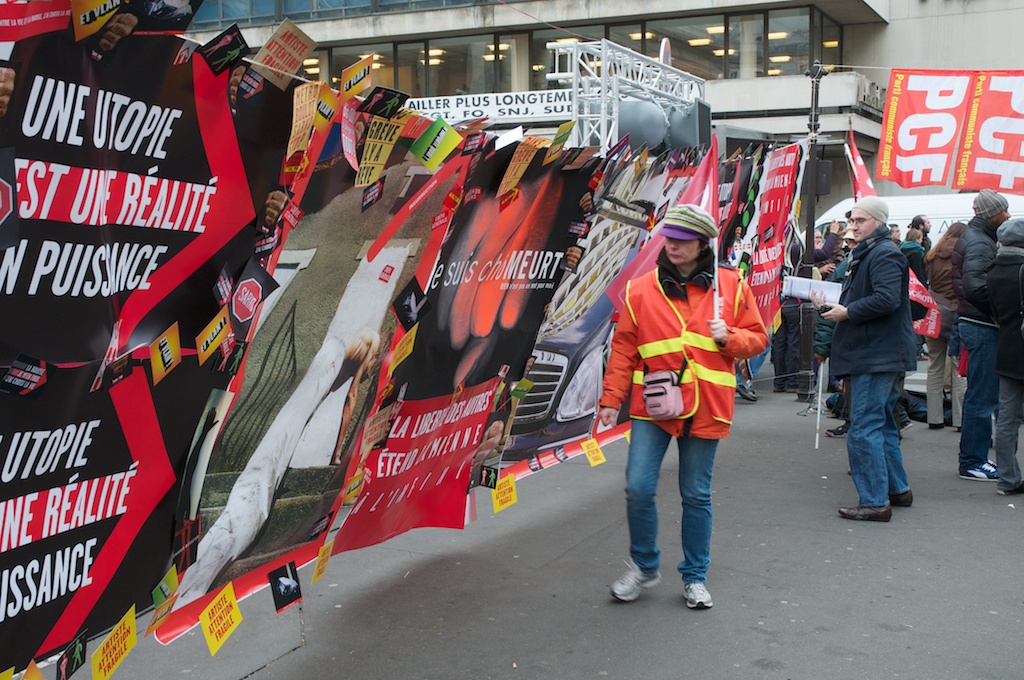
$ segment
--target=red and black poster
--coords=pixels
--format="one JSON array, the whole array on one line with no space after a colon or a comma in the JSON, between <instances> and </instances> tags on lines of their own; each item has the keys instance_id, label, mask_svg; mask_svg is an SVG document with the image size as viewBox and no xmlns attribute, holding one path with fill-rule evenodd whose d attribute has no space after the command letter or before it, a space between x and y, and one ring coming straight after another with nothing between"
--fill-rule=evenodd
<instances>
[{"instance_id":1,"label":"red and black poster","mask_svg":"<svg viewBox=\"0 0 1024 680\"><path fill-rule=\"evenodd\" d=\"M239 274L252 253L254 211L232 128L227 76L215 77L201 58L174 63L182 42L173 36L126 36L99 61L67 30L26 37L13 45L5 67L13 70L15 87L0 123L0 145L12 162L17 229L0 255L0 309L6 321L0 331L0 366L36 380L31 390L0 394L0 536L0 657L22 669L35 656L64 647L84 630L96 634L118 621L133 603L145 608L151 590L169 564L179 491L193 434L206 422L205 396L226 389L230 375L199 367L196 340L220 311L212 288L220 270ZM149 351L177 327L180 361L156 383Z\"/></svg>"}]
</instances>

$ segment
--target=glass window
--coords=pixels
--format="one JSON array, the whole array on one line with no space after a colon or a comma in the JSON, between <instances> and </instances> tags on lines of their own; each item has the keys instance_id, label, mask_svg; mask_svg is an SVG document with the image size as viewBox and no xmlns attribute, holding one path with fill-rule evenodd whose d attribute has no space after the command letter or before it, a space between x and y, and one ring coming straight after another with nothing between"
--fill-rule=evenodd
<instances>
[{"instance_id":1,"label":"glass window","mask_svg":"<svg viewBox=\"0 0 1024 680\"><path fill-rule=\"evenodd\" d=\"M326 49L314 52L304 59L301 76L309 80L327 80L328 76L328 53Z\"/></svg>"},{"instance_id":2,"label":"glass window","mask_svg":"<svg viewBox=\"0 0 1024 680\"><path fill-rule=\"evenodd\" d=\"M832 65L842 63L841 50L842 29L839 24L824 16L822 22L820 60L823 64Z\"/></svg>"},{"instance_id":3,"label":"glass window","mask_svg":"<svg viewBox=\"0 0 1024 680\"><path fill-rule=\"evenodd\" d=\"M670 41L673 67L707 80L724 78L725 36L724 16L720 15L700 17L672 19L647 22L646 51L649 56L656 57L659 53L662 39L667 37Z\"/></svg>"},{"instance_id":4,"label":"glass window","mask_svg":"<svg viewBox=\"0 0 1024 680\"><path fill-rule=\"evenodd\" d=\"M252 0L251 18L270 17L275 17L275 0ZM307 4L305 11L309 9Z\"/></svg>"},{"instance_id":5,"label":"glass window","mask_svg":"<svg viewBox=\"0 0 1024 680\"><path fill-rule=\"evenodd\" d=\"M746 79L765 76L764 61L764 14L753 14L751 15L738 15L730 17L728 28L728 77Z\"/></svg>"},{"instance_id":6,"label":"glass window","mask_svg":"<svg viewBox=\"0 0 1024 680\"><path fill-rule=\"evenodd\" d=\"M331 68L330 73L332 86L338 88L341 83L341 75L343 70L370 54L375 54L371 77L373 85L391 88L396 88L393 49L393 43L379 43L368 45L350 46L331 48Z\"/></svg>"},{"instance_id":7,"label":"glass window","mask_svg":"<svg viewBox=\"0 0 1024 680\"><path fill-rule=\"evenodd\" d=\"M195 13L194 22L199 23L215 22L220 20L219 12L221 3L219 0L207 0L203 2Z\"/></svg>"},{"instance_id":8,"label":"glass window","mask_svg":"<svg viewBox=\"0 0 1024 680\"><path fill-rule=\"evenodd\" d=\"M424 43L406 43L397 45L395 67L397 89L413 97L425 97L426 89L425 79L426 75L426 55Z\"/></svg>"},{"instance_id":9,"label":"glass window","mask_svg":"<svg viewBox=\"0 0 1024 680\"><path fill-rule=\"evenodd\" d=\"M498 92L512 92L525 91L533 89L533 73L545 73L548 66L544 64L532 64L530 58L530 37L528 33L519 34L503 34L498 36L498 53L505 56L498 59Z\"/></svg>"},{"instance_id":10,"label":"glass window","mask_svg":"<svg viewBox=\"0 0 1024 680\"><path fill-rule=\"evenodd\" d=\"M469 36L457 38L430 40L427 52L428 96L440 96L458 94L493 92L495 88L496 61L507 59L508 45L498 44L496 50L493 36Z\"/></svg>"},{"instance_id":11,"label":"glass window","mask_svg":"<svg viewBox=\"0 0 1024 680\"><path fill-rule=\"evenodd\" d=\"M222 0L223 19L247 19L250 15L250 9L248 0Z\"/></svg>"},{"instance_id":12,"label":"glass window","mask_svg":"<svg viewBox=\"0 0 1024 680\"><path fill-rule=\"evenodd\" d=\"M608 39L616 44L644 55L644 38L647 37L653 40L653 34L645 36L642 29L642 24L613 25L608 27Z\"/></svg>"},{"instance_id":13,"label":"glass window","mask_svg":"<svg viewBox=\"0 0 1024 680\"><path fill-rule=\"evenodd\" d=\"M553 52L546 47L547 43L552 42L596 41L604 38L605 31L602 25L596 26L574 26L565 30L549 29L534 31L531 52L531 64L533 79L531 90L557 89L570 87L571 83L547 82L546 74L551 73L555 64ZM566 32L570 31L571 35Z\"/></svg>"},{"instance_id":14,"label":"glass window","mask_svg":"<svg viewBox=\"0 0 1024 680\"><path fill-rule=\"evenodd\" d=\"M810 66L810 16L808 8L770 11L768 15L768 66L767 75L802 75Z\"/></svg>"}]
</instances>

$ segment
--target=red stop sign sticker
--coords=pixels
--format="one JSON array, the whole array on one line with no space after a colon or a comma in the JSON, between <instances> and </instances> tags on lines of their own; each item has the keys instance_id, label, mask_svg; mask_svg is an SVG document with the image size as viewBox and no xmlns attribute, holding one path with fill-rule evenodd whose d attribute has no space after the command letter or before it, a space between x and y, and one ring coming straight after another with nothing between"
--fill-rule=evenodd
<instances>
[{"instance_id":1,"label":"red stop sign sticker","mask_svg":"<svg viewBox=\"0 0 1024 680\"><path fill-rule=\"evenodd\" d=\"M232 298L232 314L241 322L247 322L253 318L257 307L262 300L263 290L261 284L254 279L247 279L239 284Z\"/></svg>"}]
</instances>

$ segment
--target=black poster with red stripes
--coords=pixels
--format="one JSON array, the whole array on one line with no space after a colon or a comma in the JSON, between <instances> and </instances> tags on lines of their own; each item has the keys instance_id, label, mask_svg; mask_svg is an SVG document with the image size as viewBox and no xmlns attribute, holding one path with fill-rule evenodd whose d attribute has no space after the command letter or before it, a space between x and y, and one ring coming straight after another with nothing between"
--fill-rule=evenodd
<instances>
[{"instance_id":1,"label":"black poster with red stripes","mask_svg":"<svg viewBox=\"0 0 1024 680\"><path fill-rule=\"evenodd\" d=\"M14 90L0 122L0 148L13 162L0 169L0 178L16 188L16 224L5 222L0 261L0 373L32 388L0 391L0 660L22 669L32 657L60 648L85 630L92 637L118 621L133 603L141 610L151 603L150 591L169 566L182 480L192 440L205 421L207 396L225 390L232 376L218 359L233 339L214 285L225 270L236 281L253 254L255 212L238 147L229 99L229 73L216 76L178 37L128 35L100 61L66 29L17 41L3 67L13 71Z\"/></svg>"}]
</instances>

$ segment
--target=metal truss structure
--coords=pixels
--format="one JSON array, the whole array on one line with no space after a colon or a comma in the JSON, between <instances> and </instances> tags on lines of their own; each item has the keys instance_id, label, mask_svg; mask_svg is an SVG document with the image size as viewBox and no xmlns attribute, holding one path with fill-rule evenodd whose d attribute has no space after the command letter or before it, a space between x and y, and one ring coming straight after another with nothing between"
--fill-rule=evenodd
<instances>
[{"instance_id":1,"label":"metal truss structure","mask_svg":"<svg viewBox=\"0 0 1024 680\"><path fill-rule=\"evenodd\" d=\"M573 102L572 119L576 122L569 146L598 145L603 154L618 141L619 104L626 97L655 103L667 114L670 109L682 107L704 98L704 80L604 39L592 42L555 42L547 44L547 48L555 53L555 68L546 78L550 81L572 82Z\"/></svg>"}]
</instances>

